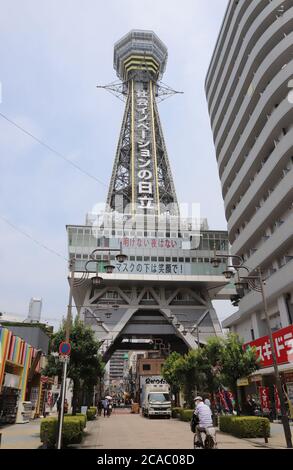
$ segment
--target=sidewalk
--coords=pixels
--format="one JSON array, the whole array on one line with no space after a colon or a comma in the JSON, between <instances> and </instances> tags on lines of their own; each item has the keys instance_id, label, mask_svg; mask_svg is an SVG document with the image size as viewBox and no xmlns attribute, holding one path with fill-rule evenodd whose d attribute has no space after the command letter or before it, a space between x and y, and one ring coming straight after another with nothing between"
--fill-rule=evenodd
<instances>
[{"instance_id":1,"label":"sidewalk","mask_svg":"<svg viewBox=\"0 0 293 470\"><path fill-rule=\"evenodd\" d=\"M287 448L282 424L278 422L273 422L275 423L270 423L271 435L271 436L268 440L267 444L264 443L264 439L260 438L256 438L244 439L247 441L256 444L260 445L260 443L263 447L279 449L282 448ZM292 439L293 441L293 425L291 422L290 424Z\"/></svg>"},{"instance_id":2,"label":"sidewalk","mask_svg":"<svg viewBox=\"0 0 293 470\"><path fill-rule=\"evenodd\" d=\"M40 419L36 419L24 424L18 424L8 425L4 427L0 428L0 433L2 433L2 440L0 449L38 449L42 444L40 440Z\"/></svg>"}]
</instances>

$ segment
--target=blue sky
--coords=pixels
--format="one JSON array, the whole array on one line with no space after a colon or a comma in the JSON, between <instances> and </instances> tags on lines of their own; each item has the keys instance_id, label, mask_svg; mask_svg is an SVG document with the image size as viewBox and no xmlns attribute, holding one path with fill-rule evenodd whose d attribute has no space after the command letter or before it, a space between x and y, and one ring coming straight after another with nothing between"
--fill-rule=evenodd
<instances>
[{"instance_id":1,"label":"blue sky","mask_svg":"<svg viewBox=\"0 0 293 470\"><path fill-rule=\"evenodd\" d=\"M123 103L103 90L98 90L95 85L109 83L116 79L113 67L113 44L132 28L154 30L168 47L169 57L163 81L176 89L184 91L184 95L177 95L159 105L160 114L179 201L184 202L201 202L201 216L207 217L211 229L227 229L204 90L204 80L227 4L227 0L213 0L208 4L200 0L140 0L110 0L106 2L98 0L42 0L11 0L1 4L0 31L0 44L2 96L0 111L65 155L104 183L100 184L84 175L19 131L0 117L0 214L41 242L65 256L67 252L65 224L84 224L85 214L97 203L105 200L123 114ZM68 294L66 262L41 248L0 220L1 245L0 256L0 311L26 314L30 296L43 297L43 318L58 318L65 314ZM221 318L234 311L229 302L221 302L216 304Z\"/></svg>"}]
</instances>

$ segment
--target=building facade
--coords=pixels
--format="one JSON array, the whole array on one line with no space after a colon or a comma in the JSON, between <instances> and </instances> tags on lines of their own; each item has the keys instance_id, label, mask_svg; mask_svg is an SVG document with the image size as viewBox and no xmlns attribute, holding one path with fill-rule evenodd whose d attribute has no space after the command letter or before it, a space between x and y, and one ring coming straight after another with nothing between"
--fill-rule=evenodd
<instances>
[{"instance_id":1,"label":"building facade","mask_svg":"<svg viewBox=\"0 0 293 470\"><path fill-rule=\"evenodd\" d=\"M228 5L206 78L205 87L228 226L229 239L232 254L242 256L251 273L260 266L266 281L265 288L271 325L274 332L293 323L293 214L292 210L293 196L293 104L290 98L290 85L293 74L293 0L248 0L230 1ZM247 290L239 305L239 310L223 322L223 326L235 331L247 342L254 340L267 334L261 296L258 292Z\"/></svg>"},{"instance_id":2,"label":"building facade","mask_svg":"<svg viewBox=\"0 0 293 470\"><path fill-rule=\"evenodd\" d=\"M162 357L162 353L158 350L152 350L145 352L145 354L137 360L136 368L135 387L135 399L141 406L142 402L142 389L144 384L148 381L151 383L161 382L161 381L165 382L162 376L162 368L164 364L166 357Z\"/></svg>"},{"instance_id":3,"label":"building facade","mask_svg":"<svg viewBox=\"0 0 293 470\"><path fill-rule=\"evenodd\" d=\"M125 362L127 359L125 356L125 351L121 350L116 350L111 357L110 361L109 370L109 378L110 382L115 381L123 381L124 376L125 372Z\"/></svg>"},{"instance_id":4,"label":"building facade","mask_svg":"<svg viewBox=\"0 0 293 470\"><path fill-rule=\"evenodd\" d=\"M0 324L0 425L27 422L31 418L39 416L42 411L42 392L41 371L44 366L44 355L41 354L41 350L37 349L20 337L16 335L6 327Z\"/></svg>"}]
</instances>

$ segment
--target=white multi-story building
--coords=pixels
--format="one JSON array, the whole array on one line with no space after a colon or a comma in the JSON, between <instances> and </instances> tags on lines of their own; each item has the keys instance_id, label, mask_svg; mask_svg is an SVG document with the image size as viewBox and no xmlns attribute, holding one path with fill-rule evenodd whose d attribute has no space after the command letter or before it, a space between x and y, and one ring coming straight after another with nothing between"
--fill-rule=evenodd
<instances>
[{"instance_id":1,"label":"white multi-story building","mask_svg":"<svg viewBox=\"0 0 293 470\"><path fill-rule=\"evenodd\" d=\"M230 0L227 9L208 71L205 86L221 184L232 254L241 255L251 272L260 266L267 280L265 287L271 325L275 330L293 323L293 215L292 211L293 195L293 105L290 90L293 74L293 0ZM239 310L224 321L222 325L238 333L246 342L267 334L261 295L254 291L247 291L239 305Z\"/></svg>"}]
</instances>

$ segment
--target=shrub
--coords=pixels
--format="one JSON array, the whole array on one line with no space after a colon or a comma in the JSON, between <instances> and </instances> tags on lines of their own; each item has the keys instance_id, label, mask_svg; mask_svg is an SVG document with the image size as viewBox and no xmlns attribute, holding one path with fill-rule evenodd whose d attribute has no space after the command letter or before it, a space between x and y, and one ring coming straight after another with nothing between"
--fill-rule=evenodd
<instances>
[{"instance_id":1,"label":"shrub","mask_svg":"<svg viewBox=\"0 0 293 470\"><path fill-rule=\"evenodd\" d=\"M76 415L65 415L65 418L67 418L69 417L76 420L76 421L80 422L81 430L82 432L86 426L87 421L87 417L86 415L81 413L77 413Z\"/></svg>"},{"instance_id":2,"label":"shrub","mask_svg":"<svg viewBox=\"0 0 293 470\"><path fill-rule=\"evenodd\" d=\"M180 419L183 421L190 422L193 414L194 410L190 409L180 409L179 414L180 412Z\"/></svg>"},{"instance_id":3,"label":"shrub","mask_svg":"<svg viewBox=\"0 0 293 470\"><path fill-rule=\"evenodd\" d=\"M90 420L94 420L96 416L97 410L97 408L95 407L89 407L87 410L87 419Z\"/></svg>"},{"instance_id":4,"label":"shrub","mask_svg":"<svg viewBox=\"0 0 293 470\"><path fill-rule=\"evenodd\" d=\"M62 440L63 446L79 443L82 441L83 431L85 424L85 416L80 415L78 416L64 416L64 421L62 431ZM47 447L51 448L55 446L57 442L58 436L58 419L54 417L49 417L41 420L40 433L40 438L42 443Z\"/></svg>"},{"instance_id":5,"label":"shrub","mask_svg":"<svg viewBox=\"0 0 293 470\"><path fill-rule=\"evenodd\" d=\"M226 432L236 437L245 438L268 437L270 436L270 423L268 418L259 417L251 416L246 417L244 416L220 416L220 423L219 425L220 431Z\"/></svg>"},{"instance_id":6,"label":"shrub","mask_svg":"<svg viewBox=\"0 0 293 470\"><path fill-rule=\"evenodd\" d=\"M173 407L172 410L172 418L179 418L180 416L180 412L181 408L179 407Z\"/></svg>"},{"instance_id":7,"label":"shrub","mask_svg":"<svg viewBox=\"0 0 293 470\"><path fill-rule=\"evenodd\" d=\"M40 439L46 447L53 448L57 440L57 431L58 433L57 427L58 423L57 418L45 418L41 420L40 431Z\"/></svg>"},{"instance_id":8,"label":"shrub","mask_svg":"<svg viewBox=\"0 0 293 470\"><path fill-rule=\"evenodd\" d=\"M71 417L69 418L64 420L62 438L63 436L63 445L66 446L69 444L76 444L81 442L82 441L83 431L83 420L80 419L80 417Z\"/></svg>"},{"instance_id":9,"label":"shrub","mask_svg":"<svg viewBox=\"0 0 293 470\"><path fill-rule=\"evenodd\" d=\"M76 416L78 416L81 420L81 421L83 424L83 430L86 426L87 421L87 417L86 415L81 413L77 413Z\"/></svg>"},{"instance_id":10,"label":"shrub","mask_svg":"<svg viewBox=\"0 0 293 470\"><path fill-rule=\"evenodd\" d=\"M232 434L232 418L235 417L230 415L227 415L223 416L219 416L219 427L220 431Z\"/></svg>"}]
</instances>

